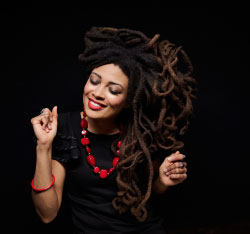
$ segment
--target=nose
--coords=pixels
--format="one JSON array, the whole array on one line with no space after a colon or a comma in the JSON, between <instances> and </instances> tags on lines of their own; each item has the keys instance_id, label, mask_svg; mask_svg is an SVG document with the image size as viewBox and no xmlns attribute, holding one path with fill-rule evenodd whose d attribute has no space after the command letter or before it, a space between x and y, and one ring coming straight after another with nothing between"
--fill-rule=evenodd
<instances>
[{"instance_id":1,"label":"nose","mask_svg":"<svg viewBox=\"0 0 250 234\"><path fill-rule=\"evenodd\" d=\"M106 98L104 96L102 87L99 87L95 89L92 94L95 98L97 100L103 100Z\"/></svg>"}]
</instances>

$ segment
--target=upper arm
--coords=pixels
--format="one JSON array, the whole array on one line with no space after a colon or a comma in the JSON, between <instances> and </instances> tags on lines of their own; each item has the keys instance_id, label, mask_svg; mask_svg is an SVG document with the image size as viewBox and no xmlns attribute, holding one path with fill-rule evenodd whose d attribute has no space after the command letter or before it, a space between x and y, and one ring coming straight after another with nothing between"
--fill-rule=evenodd
<instances>
[{"instance_id":1,"label":"upper arm","mask_svg":"<svg viewBox=\"0 0 250 234\"><path fill-rule=\"evenodd\" d=\"M52 172L55 177L55 180L54 187L55 188L57 195L59 208L61 205L62 198L64 183L66 174L66 170L64 166L59 162L56 160L52 160Z\"/></svg>"}]
</instances>

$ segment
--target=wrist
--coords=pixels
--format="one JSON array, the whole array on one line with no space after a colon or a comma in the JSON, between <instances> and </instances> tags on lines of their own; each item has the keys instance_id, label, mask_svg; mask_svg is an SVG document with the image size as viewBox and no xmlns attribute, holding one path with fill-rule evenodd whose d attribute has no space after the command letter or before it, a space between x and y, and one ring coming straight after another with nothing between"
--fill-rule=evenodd
<instances>
[{"instance_id":1,"label":"wrist","mask_svg":"<svg viewBox=\"0 0 250 234\"><path fill-rule=\"evenodd\" d=\"M158 176L155 180L153 184L153 188L154 192L158 194L162 194L163 193L167 190L168 186L164 184L161 180L160 176Z\"/></svg>"},{"instance_id":2,"label":"wrist","mask_svg":"<svg viewBox=\"0 0 250 234\"><path fill-rule=\"evenodd\" d=\"M162 182L164 181L162 181L160 176L158 176L156 180L158 185L162 187L162 188L166 188L169 187Z\"/></svg>"},{"instance_id":3,"label":"wrist","mask_svg":"<svg viewBox=\"0 0 250 234\"><path fill-rule=\"evenodd\" d=\"M52 155L52 145L37 144L36 149L37 160L38 159L39 159L39 162L41 158L43 162L45 158L46 159L51 159Z\"/></svg>"},{"instance_id":4,"label":"wrist","mask_svg":"<svg viewBox=\"0 0 250 234\"><path fill-rule=\"evenodd\" d=\"M37 151L47 152L46 151L48 152L52 150L52 144L50 143L40 143L38 140L37 142L37 146L36 147Z\"/></svg>"}]
</instances>

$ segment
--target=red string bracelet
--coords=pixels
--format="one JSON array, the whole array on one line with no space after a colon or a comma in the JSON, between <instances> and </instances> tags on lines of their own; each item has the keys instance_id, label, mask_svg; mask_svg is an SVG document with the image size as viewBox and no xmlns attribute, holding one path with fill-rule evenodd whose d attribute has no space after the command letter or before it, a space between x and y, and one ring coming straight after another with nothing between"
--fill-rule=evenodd
<instances>
[{"instance_id":1,"label":"red string bracelet","mask_svg":"<svg viewBox=\"0 0 250 234\"><path fill-rule=\"evenodd\" d=\"M35 187L34 186L34 179L32 179L31 184L32 189L38 192L46 191L47 190L53 186L55 182L55 177L52 173L52 178L53 178L52 182L49 186L45 188L39 189Z\"/></svg>"}]
</instances>

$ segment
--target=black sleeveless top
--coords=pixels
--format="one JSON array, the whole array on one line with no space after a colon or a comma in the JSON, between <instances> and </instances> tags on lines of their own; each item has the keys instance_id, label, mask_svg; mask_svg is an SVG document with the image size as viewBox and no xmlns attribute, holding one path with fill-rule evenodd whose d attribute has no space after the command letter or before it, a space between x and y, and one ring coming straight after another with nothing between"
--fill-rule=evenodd
<instances>
[{"instance_id":1,"label":"black sleeveless top","mask_svg":"<svg viewBox=\"0 0 250 234\"><path fill-rule=\"evenodd\" d=\"M134 233L138 234L143 233L152 234L150 233L158 234L165 233L164 229L162 225L163 219L157 212L157 208L152 205L153 194L146 205L148 213L147 219L141 223L128 211L123 214L119 214L114 208L112 204L112 199L117 196L116 170L105 179L101 179L98 174L93 173L93 169L88 163L86 159L86 152L80 141L81 137L81 129L80 122L81 120L80 111L73 112L59 113L58 118L58 129L57 134L53 142L53 154L52 159L57 160L65 166L66 170L66 177L65 181L67 190L66 192L68 196L72 213L72 220L75 234L103 234ZM114 155L110 148L112 143L119 137L119 133L112 135L98 135L88 131L87 134L90 140L90 144L91 152L94 156L96 160L96 164L99 168L108 169L112 167L112 162Z\"/></svg>"}]
</instances>

